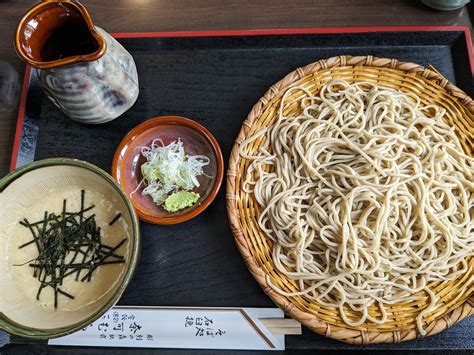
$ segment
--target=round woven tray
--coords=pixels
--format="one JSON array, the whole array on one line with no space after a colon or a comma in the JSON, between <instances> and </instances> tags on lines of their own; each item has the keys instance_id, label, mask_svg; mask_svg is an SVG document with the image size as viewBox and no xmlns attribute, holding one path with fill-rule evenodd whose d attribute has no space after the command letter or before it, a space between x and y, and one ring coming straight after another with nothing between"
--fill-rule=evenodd
<instances>
[{"instance_id":1,"label":"round woven tray","mask_svg":"<svg viewBox=\"0 0 474 355\"><path fill-rule=\"evenodd\" d=\"M367 322L358 327L350 327L343 322L337 310L323 306L302 296L290 297L281 296L270 288L265 280L268 275L272 283L289 293L297 290L296 284L277 271L271 256L272 245L260 229L257 222L260 211L253 195L242 192L242 178L251 162L239 156L239 144L262 127L270 125L278 116L277 111L283 93L292 86L303 85L315 94L323 84L333 79L342 79L348 82L368 81L405 92L411 92L419 96L424 103L431 103L447 108L447 120L455 129L467 154L472 156L474 148L474 101L465 93L436 72L413 63L401 62L394 59L378 58L370 56L340 56L318 61L293 71L271 87L255 105L244 122L237 138L231 154L227 176L227 208L230 225L238 247L249 270L272 300L289 315L317 333L346 342L356 344L379 343L395 343L419 337L415 320L419 312L429 304L429 296L424 292L420 292L421 300L386 306L388 319L382 326ZM434 310L423 318L423 325L428 335L436 334L468 316L474 314L474 258L470 258L468 272L448 282L433 282L427 286L439 297ZM247 154L254 155L263 138L253 142L246 150ZM375 306L369 309L369 314L376 316L380 313Z\"/></svg>"}]
</instances>

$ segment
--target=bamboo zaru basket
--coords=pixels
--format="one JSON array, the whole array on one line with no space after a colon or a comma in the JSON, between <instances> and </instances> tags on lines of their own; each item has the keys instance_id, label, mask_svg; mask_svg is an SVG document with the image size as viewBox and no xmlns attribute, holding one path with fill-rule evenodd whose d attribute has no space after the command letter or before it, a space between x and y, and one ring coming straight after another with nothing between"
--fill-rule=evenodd
<instances>
[{"instance_id":1,"label":"bamboo zaru basket","mask_svg":"<svg viewBox=\"0 0 474 355\"><path fill-rule=\"evenodd\" d=\"M265 281L268 276L274 285L287 292L293 292L298 290L295 282L289 279L277 270L272 259L272 245L258 226L259 208L253 196L242 191L242 183L250 161L239 156L239 144L263 127L271 125L278 118L278 108L283 94L288 88L302 84L315 95L322 85L333 79L342 79L350 83L364 81L372 82L401 91L417 94L425 104L432 103L447 109L447 120L455 129L467 154L473 155L474 145L474 101L466 94L438 73L413 63L401 62L395 59L377 58L370 56L340 56L318 61L293 71L271 87L255 105L244 122L232 150L227 177L227 203L228 215L234 238L248 268L268 296L289 315L317 333L346 342L357 344L380 343L395 343L420 337L416 327L416 317L421 310L429 305L429 296L423 291L419 292L420 300L385 306L389 317L383 325L377 325L368 321L360 326L355 328L346 325L340 316L337 309L323 306L302 296L284 297L272 290ZM468 272L448 282L432 282L428 286L436 295L438 300L435 309L423 317L423 325L428 335L436 334L474 313L474 258L470 258ZM264 138L254 141L246 147L246 154L254 155ZM375 305L369 309L369 314L377 317L381 313ZM349 317L352 311L347 310Z\"/></svg>"}]
</instances>

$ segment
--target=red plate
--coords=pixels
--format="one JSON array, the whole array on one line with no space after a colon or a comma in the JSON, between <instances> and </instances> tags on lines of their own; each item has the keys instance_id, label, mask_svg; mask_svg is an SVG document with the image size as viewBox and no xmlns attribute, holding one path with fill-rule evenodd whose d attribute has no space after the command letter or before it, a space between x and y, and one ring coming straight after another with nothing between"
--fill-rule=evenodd
<instances>
[{"instance_id":1,"label":"red plate","mask_svg":"<svg viewBox=\"0 0 474 355\"><path fill-rule=\"evenodd\" d=\"M223 179L223 157L219 146L216 140L206 128L194 121L186 118L175 116L165 116L154 118L144 122L132 129L123 139L116 150L112 167L112 174L131 200L141 220L155 224L177 224L193 218L205 210L217 195ZM154 203L150 196L140 194L146 185L144 183L136 192L132 193L143 179L140 167L147 160L141 153L141 147L148 146L156 139L161 139L166 146L179 138L183 143L186 154L193 155L207 155L210 159L210 164L204 167L204 173L210 177L202 175L197 178L201 186L193 190L201 195L200 200L192 206L174 213L170 213Z\"/></svg>"}]
</instances>

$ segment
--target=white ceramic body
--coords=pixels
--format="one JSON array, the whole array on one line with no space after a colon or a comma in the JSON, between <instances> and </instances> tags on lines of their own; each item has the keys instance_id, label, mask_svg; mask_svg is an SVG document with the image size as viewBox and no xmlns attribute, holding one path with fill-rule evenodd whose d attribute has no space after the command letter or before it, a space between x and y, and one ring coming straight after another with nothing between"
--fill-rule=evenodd
<instances>
[{"instance_id":1,"label":"white ceramic body","mask_svg":"<svg viewBox=\"0 0 474 355\"><path fill-rule=\"evenodd\" d=\"M107 47L105 54L97 60L78 63L50 69L36 69L40 83L56 106L72 119L86 124L98 124L108 122L118 117L128 110L135 102L139 93L138 77L135 63L129 52L115 39L100 27L94 27L105 40Z\"/></svg>"},{"instance_id":2,"label":"white ceramic body","mask_svg":"<svg viewBox=\"0 0 474 355\"><path fill-rule=\"evenodd\" d=\"M421 0L424 4L438 10L449 11L461 8L470 2L470 0Z\"/></svg>"}]
</instances>

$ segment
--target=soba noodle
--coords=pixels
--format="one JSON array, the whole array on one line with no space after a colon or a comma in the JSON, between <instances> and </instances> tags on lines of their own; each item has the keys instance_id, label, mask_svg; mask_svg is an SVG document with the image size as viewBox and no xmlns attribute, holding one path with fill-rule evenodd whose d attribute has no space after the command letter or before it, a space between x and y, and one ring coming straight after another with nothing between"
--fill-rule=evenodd
<instances>
[{"instance_id":1,"label":"soba noodle","mask_svg":"<svg viewBox=\"0 0 474 355\"><path fill-rule=\"evenodd\" d=\"M468 257L474 255L474 159L465 154L453 129L444 121L445 109L432 105L423 105L419 97L366 82L351 84L336 79L324 85L316 96L303 86L289 88L281 99L278 118L274 124L258 131L240 145L240 156L250 160L242 190L253 195L261 209L258 221L261 229L273 243L272 256L277 269L290 279L295 280L299 291L287 292L267 281L276 292L289 297L302 295L327 307L338 308L341 317L348 326L357 327L368 321L382 325L387 319L386 305L429 298L429 305L419 312L416 321L419 332L424 336L423 317L434 310L438 298L428 286L431 281L447 281L468 271ZM264 140L256 155L248 155L248 146L256 140ZM370 315L368 310L373 304L380 309L379 316Z\"/></svg>"}]
</instances>

